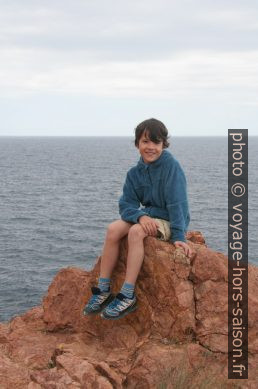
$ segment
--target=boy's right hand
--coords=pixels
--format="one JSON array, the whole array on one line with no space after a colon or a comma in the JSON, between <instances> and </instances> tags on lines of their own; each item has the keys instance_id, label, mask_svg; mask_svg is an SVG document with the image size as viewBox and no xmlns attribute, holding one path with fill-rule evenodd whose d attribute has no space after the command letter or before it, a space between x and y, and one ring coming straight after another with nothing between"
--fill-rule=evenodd
<instances>
[{"instance_id":1,"label":"boy's right hand","mask_svg":"<svg viewBox=\"0 0 258 389\"><path fill-rule=\"evenodd\" d=\"M144 215L140 217L138 221L139 221L139 223L142 227L144 231L147 235L150 235L155 237L157 234L157 229L159 226L157 222L150 217L146 215Z\"/></svg>"}]
</instances>

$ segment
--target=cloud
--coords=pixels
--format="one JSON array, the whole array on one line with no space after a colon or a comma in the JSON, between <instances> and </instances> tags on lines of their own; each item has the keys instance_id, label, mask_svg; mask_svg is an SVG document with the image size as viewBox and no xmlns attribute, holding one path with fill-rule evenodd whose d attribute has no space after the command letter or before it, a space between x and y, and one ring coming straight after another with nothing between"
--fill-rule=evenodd
<instances>
[{"instance_id":1,"label":"cloud","mask_svg":"<svg viewBox=\"0 0 258 389\"><path fill-rule=\"evenodd\" d=\"M258 2L253 0L242 1L238 0L219 1L205 0L160 1L148 0L124 2L117 0L102 1L98 0L69 0L41 1L29 0L5 2L0 0L0 98L17 103L25 97L31 99L38 97L41 102L40 107L47 105L49 96L60 103L62 97L66 99L92 99L97 106L99 101L106 102L109 98L118 100L126 105L126 101L137 101L138 106L148 105L152 99L159 102L166 101L168 106L171 102L188 108L188 113L195 103L201 106L210 104L210 112L217 102L226 112L225 105L235 104L253 108L257 105L258 85L257 65L258 61L257 33L258 27Z\"/></svg>"},{"instance_id":2,"label":"cloud","mask_svg":"<svg viewBox=\"0 0 258 389\"><path fill-rule=\"evenodd\" d=\"M35 93L82 94L99 96L126 97L139 96L147 98L151 95L168 98L193 95L199 96L211 89L219 93L224 89L227 94L229 89L250 88L250 94L257 86L257 73L255 69L257 62L257 44L252 48L255 34L249 32L257 29L257 7L253 1L249 9L240 2L214 3L210 1L189 1L175 2L133 1L126 3L113 0L106 3L99 1L51 1L39 2L25 0L24 2L12 1L11 3L1 2L0 25L1 68L0 85L3 94L10 96ZM250 38L243 43L243 36L248 33Z\"/></svg>"},{"instance_id":3,"label":"cloud","mask_svg":"<svg viewBox=\"0 0 258 389\"><path fill-rule=\"evenodd\" d=\"M128 60L143 59L165 58L175 51L196 49L200 50L209 49L234 51L242 49L254 49L258 46L255 31L257 32L258 4L250 0L244 3L239 1L231 1L223 2L219 0L215 3L209 0L201 0L191 1L183 0L179 2L167 0L156 1L150 0L123 2L116 0L105 2L97 0L53 1L46 0L42 2L25 0L23 1L2 2L0 17L0 43L6 47L40 48L45 49L71 52L79 50L91 51L92 55L107 59L115 58Z\"/></svg>"},{"instance_id":4,"label":"cloud","mask_svg":"<svg viewBox=\"0 0 258 389\"><path fill-rule=\"evenodd\" d=\"M236 90L249 99L258 92L258 75L257 71L258 51L246 52L220 52L195 50L177 53L169 58L158 60L125 61L113 60L100 61L86 52L78 52L69 58L64 54L53 51L37 49L6 49L2 54L2 76L0 76L0 89L2 95L15 95L48 93L70 95L105 96L125 98L130 97L155 98L176 98L193 97L198 98L207 97L208 93L217 95L221 98L237 100Z\"/></svg>"}]
</instances>

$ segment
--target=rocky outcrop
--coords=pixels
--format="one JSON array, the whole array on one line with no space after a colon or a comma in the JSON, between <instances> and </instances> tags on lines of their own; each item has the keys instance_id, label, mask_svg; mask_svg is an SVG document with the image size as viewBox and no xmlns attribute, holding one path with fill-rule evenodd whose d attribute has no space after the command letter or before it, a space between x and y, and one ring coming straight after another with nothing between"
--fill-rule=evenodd
<instances>
[{"instance_id":1,"label":"rocky outcrop","mask_svg":"<svg viewBox=\"0 0 258 389\"><path fill-rule=\"evenodd\" d=\"M137 283L138 309L124 318L114 321L103 320L98 316L83 317L82 312L83 308L90 295L90 286L95 285L99 272L100 259L90 273L76 268L63 269L56 276L50 286L41 306L35 308L5 324L0 324L0 388L48 388L153 388L222 387L232 387L232 380L227 380L227 260L224 255L213 251L206 247L203 236L196 232L190 232L187 236L195 254L189 261L181 251L170 244L151 237L145 238L145 258ZM258 387L258 297L258 268L249 265L249 380L241 382L241 387L254 388ZM113 276L113 292L118 292L124 279L127 249L126 237L121 243L118 265Z\"/></svg>"}]
</instances>

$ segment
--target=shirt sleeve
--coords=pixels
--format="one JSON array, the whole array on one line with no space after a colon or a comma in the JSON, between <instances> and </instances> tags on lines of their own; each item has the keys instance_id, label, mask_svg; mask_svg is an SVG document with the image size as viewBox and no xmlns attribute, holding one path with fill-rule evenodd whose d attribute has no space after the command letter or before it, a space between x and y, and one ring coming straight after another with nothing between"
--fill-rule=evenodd
<instances>
[{"instance_id":1,"label":"shirt sleeve","mask_svg":"<svg viewBox=\"0 0 258 389\"><path fill-rule=\"evenodd\" d=\"M127 172L126 180L123 187L123 193L119 200L119 214L121 215L121 219L128 222L137 223L140 216L147 215L143 210L139 209L140 207L140 201L137 196L137 194L134 188L131 180L128 173Z\"/></svg>"},{"instance_id":2,"label":"shirt sleeve","mask_svg":"<svg viewBox=\"0 0 258 389\"><path fill-rule=\"evenodd\" d=\"M165 195L166 205L169 215L170 224L171 232L171 242L180 241L186 242L185 235L190 219L187 195L186 180L183 170L177 161L171 168L169 172L165 188Z\"/></svg>"}]
</instances>

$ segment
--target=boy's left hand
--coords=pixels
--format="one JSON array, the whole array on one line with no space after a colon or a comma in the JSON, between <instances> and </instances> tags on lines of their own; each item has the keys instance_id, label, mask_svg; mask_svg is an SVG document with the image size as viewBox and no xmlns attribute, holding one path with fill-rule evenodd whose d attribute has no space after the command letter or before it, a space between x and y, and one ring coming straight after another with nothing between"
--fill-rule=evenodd
<instances>
[{"instance_id":1,"label":"boy's left hand","mask_svg":"<svg viewBox=\"0 0 258 389\"><path fill-rule=\"evenodd\" d=\"M174 242L175 247L177 248L182 247L186 256L191 257L192 253L192 251L189 245L186 243L182 241L178 241Z\"/></svg>"}]
</instances>

